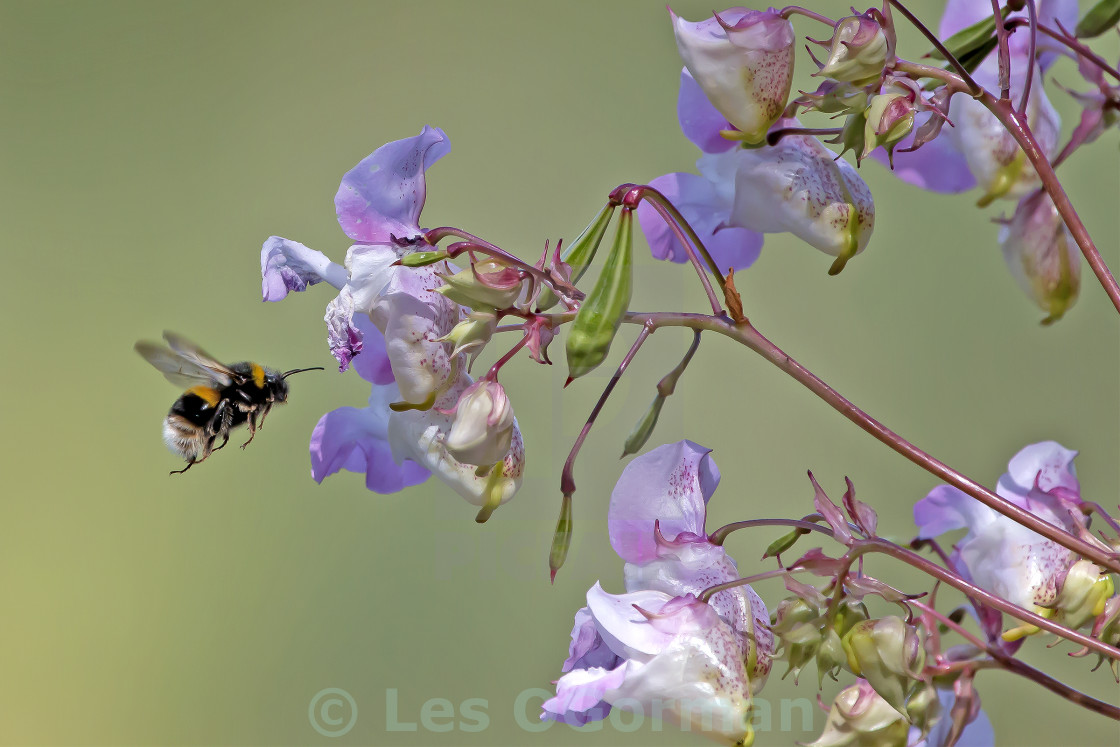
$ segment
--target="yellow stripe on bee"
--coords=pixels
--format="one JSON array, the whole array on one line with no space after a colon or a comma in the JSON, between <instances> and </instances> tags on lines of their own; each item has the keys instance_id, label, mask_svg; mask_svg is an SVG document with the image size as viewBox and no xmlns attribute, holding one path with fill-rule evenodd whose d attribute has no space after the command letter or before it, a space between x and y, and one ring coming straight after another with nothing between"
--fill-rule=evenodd
<instances>
[{"instance_id":1,"label":"yellow stripe on bee","mask_svg":"<svg viewBox=\"0 0 1120 747\"><path fill-rule=\"evenodd\" d=\"M216 407L220 400L220 392L216 389L206 386L201 385L189 388L185 393L194 395L207 402L212 407Z\"/></svg>"},{"instance_id":2,"label":"yellow stripe on bee","mask_svg":"<svg viewBox=\"0 0 1120 747\"><path fill-rule=\"evenodd\" d=\"M257 388L263 389L265 385L265 371L261 366L255 363L251 363L252 379Z\"/></svg>"}]
</instances>

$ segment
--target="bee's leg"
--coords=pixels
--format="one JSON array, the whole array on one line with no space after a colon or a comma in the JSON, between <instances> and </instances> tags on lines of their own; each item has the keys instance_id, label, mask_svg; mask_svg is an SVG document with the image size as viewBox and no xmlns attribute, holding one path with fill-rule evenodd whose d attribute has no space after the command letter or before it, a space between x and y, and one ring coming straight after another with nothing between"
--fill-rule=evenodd
<instances>
[{"instance_id":1,"label":"bee's leg","mask_svg":"<svg viewBox=\"0 0 1120 747\"><path fill-rule=\"evenodd\" d=\"M197 460L191 459L183 469L169 472L169 475L183 474L193 466Z\"/></svg>"},{"instance_id":2,"label":"bee's leg","mask_svg":"<svg viewBox=\"0 0 1120 747\"><path fill-rule=\"evenodd\" d=\"M250 438L240 446L243 450L255 437L256 432L258 428L256 420L257 413L254 411L248 414L248 419L247 423L250 431Z\"/></svg>"},{"instance_id":3,"label":"bee's leg","mask_svg":"<svg viewBox=\"0 0 1120 747\"><path fill-rule=\"evenodd\" d=\"M228 443L229 437L228 429L223 433L223 439L222 443L218 446L212 448L212 451L216 451L221 449Z\"/></svg>"},{"instance_id":4,"label":"bee's leg","mask_svg":"<svg viewBox=\"0 0 1120 747\"><path fill-rule=\"evenodd\" d=\"M260 417L259 421L256 425L256 429L259 430L263 429L264 420L267 415L270 411L273 405L273 401L268 401L263 407L260 413Z\"/></svg>"}]
</instances>

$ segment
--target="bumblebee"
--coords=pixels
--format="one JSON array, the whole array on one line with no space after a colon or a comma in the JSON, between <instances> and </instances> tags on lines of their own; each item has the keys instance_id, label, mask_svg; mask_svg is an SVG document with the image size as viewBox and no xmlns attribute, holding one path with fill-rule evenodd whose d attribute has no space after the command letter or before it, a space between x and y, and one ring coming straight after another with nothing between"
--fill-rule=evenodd
<instances>
[{"instance_id":1,"label":"bumblebee","mask_svg":"<svg viewBox=\"0 0 1120 747\"><path fill-rule=\"evenodd\" d=\"M298 372L323 369L319 367L289 370L283 373L248 361L226 365L219 362L195 344L174 333L165 331L164 338L170 347L147 341L136 342L135 350L175 385L189 387L173 404L163 424L163 438L170 451L187 460L187 466L170 474L180 474L209 457L212 452L222 448L228 443L230 430L243 424L249 425L249 439L240 446L244 449L254 438L274 404L286 402L288 393L287 377Z\"/></svg>"}]
</instances>

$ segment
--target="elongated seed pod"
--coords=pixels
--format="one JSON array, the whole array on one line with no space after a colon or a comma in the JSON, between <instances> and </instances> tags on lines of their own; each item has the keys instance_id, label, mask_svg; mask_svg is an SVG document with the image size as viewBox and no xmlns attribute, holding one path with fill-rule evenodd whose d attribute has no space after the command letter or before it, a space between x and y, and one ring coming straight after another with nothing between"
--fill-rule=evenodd
<instances>
[{"instance_id":1,"label":"elongated seed pod","mask_svg":"<svg viewBox=\"0 0 1120 747\"><path fill-rule=\"evenodd\" d=\"M633 209L623 208L613 246L592 292L583 301L566 339L566 354L569 370L569 381L589 372L601 364L608 354L611 344L629 306L632 294L633 280L632 223Z\"/></svg>"}]
</instances>

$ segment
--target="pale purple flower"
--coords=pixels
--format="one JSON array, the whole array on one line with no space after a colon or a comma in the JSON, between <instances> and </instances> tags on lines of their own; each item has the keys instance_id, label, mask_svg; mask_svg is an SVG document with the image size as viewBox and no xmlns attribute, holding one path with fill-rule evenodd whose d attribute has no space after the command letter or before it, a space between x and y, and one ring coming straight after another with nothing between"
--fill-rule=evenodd
<instances>
[{"instance_id":1,"label":"pale purple flower","mask_svg":"<svg viewBox=\"0 0 1120 747\"><path fill-rule=\"evenodd\" d=\"M999 241L1005 262L1013 277L1027 296L1049 315L1042 322L1049 323L1060 318L1077 301L1080 285L1082 254L1070 231L1062 219L1049 195L1040 190L1021 200L1011 220L1000 229Z\"/></svg>"},{"instance_id":2,"label":"pale purple flower","mask_svg":"<svg viewBox=\"0 0 1120 747\"><path fill-rule=\"evenodd\" d=\"M577 613L568 660L564 664L565 675L557 681L557 695L543 703L541 720L557 720L576 725L604 718L612 705L649 716L669 716L681 724L736 744L750 733L749 719L751 694L739 638L711 607L690 595L674 597L658 591L641 591L620 595L607 594L597 583L587 594L587 606Z\"/></svg>"},{"instance_id":3,"label":"pale purple flower","mask_svg":"<svg viewBox=\"0 0 1120 747\"><path fill-rule=\"evenodd\" d=\"M707 449L687 440L657 447L629 462L612 492L608 513L608 528L612 546L625 562L624 575L626 589L632 592L651 589L674 595L698 595L709 587L740 578L735 562L722 547L709 542L705 529L706 505L719 482L719 472ZM752 692L758 692L766 681L771 665L774 643L765 604L749 585L715 593L709 603L735 632L748 659L747 666Z\"/></svg>"},{"instance_id":4,"label":"pale purple flower","mask_svg":"<svg viewBox=\"0 0 1120 747\"><path fill-rule=\"evenodd\" d=\"M1052 606L1058 600L1066 574L1078 558L1073 552L1002 515L952 486L941 485L914 506L914 518L921 538L931 538L955 529L965 528L969 531L956 545L952 560L958 571L982 588L1027 609ZM1025 447L1010 460L1007 472L999 480L996 491L1000 496L1054 525L1074 532L1085 521L1076 506L1080 503L1080 489L1073 465L1077 452L1066 449L1056 442L1047 441Z\"/></svg>"},{"instance_id":5,"label":"pale purple flower","mask_svg":"<svg viewBox=\"0 0 1120 747\"><path fill-rule=\"evenodd\" d=\"M326 320L330 348L344 371L352 363L364 377L382 386L392 381L401 403L390 413L385 390L372 393L370 408L332 412L317 425L313 446L317 480L336 469L362 467L357 453L366 455L367 485L415 484L420 466L433 472L472 504L494 506L511 498L522 481L524 450L515 420L505 442L509 450L491 464L464 464L449 452L446 444L452 421L445 413L474 382L466 373L461 351L454 354L447 336L467 313L461 306L438 292L444 277L456 271L449 263L410 268L395 264L406 254L427 247L418 221L426 196L425 170L449 151L448 140L441 130L426 126L419 135L383 145L344 176L335 200L339 224L354 243L348 250L344 269L301 244L274 236L261 249L264 299L277 301L291 291L301 291L322 279L338 289L338 296L327 305ZM387 448L399 467L399 475L371 478L368 469L383 464ZM377 440L387 440L387 447L374 447Z\"/></svg>"},{"instance_id":6,"label":"pale purple flower","mask_svg":"<svg viewBox=\"0 0 1120 747\"><path fill-rule=\"evenodd\" d=\"M795 36L792 24L773 9L758 11L737 7L726 10L700 22L690 22L670 12L679 53L686 67L713 106L740 132L744 140L757 144L764 139L769 128L783 113L790 91L795 60L794 49Z\"/></svg>"},{"instance_id":7,"label":"pale purple flower","mask_svg":"<svg viewBox=\"0 0 1120 747\"><path fill-rule=\"evenodd\" d=\"M990 0L947 0L939 25L939 38L944 39L992 15L992 5ZM1038 21L1052 28L1058 28L1058 23L1072 30L1077 22L1079 13L1078 0L1036 0ZM1024 66L1029 52L1030 38L1029 27L1018 27L1010 34L1008 42L1013 74L1017 65ZM1043 71L1051 65L1059 53L1066 53L1065 46L1041 33L1037 35L1036 48ZM998 54L994 49L981 64L979 71L992 75L998 74ZM1025 8L1010 13L1004 12L1004 18L1026 18L1030 15Z\"/></svg>"}]
</instances>

